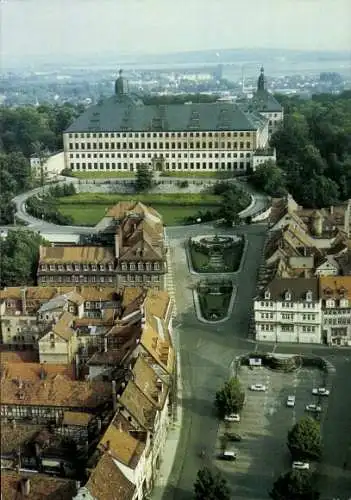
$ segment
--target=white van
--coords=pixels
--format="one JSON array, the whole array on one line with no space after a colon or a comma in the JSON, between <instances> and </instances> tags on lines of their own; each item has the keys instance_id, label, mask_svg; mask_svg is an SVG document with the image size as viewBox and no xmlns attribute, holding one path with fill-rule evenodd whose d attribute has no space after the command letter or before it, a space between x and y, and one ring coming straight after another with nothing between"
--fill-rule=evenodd
<instances>
[{"instance_id":1,"label":"white van","mask_svg":"<svg viewBox=\"0 0 351 500\"><path fill-rule=\"evenodd\" d=\"M226 452L225 450L221 456L221 459L224 460L231 461L235 461L237 458L237 453L234 451L226 450Z\"/></svg>"},{"instance_id":2,"label":"white van","mask_svg":"<svg viewBox=\"0 0 351 500\"><path fill-rule=\"evenodd\" d=\"M287 398L286 406L289 407L294 407L295 405L296 397L293 395L289 395Z\"/></svg>"}]
</instances>

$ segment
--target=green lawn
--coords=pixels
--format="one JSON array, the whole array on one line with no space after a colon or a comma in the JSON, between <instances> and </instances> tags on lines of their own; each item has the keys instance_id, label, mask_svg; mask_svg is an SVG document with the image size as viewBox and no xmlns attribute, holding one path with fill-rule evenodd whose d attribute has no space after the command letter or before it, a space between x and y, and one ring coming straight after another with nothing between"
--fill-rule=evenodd
<instances>
[{"instance_id":1,"label":"green lawn","mask_svg":"<svg viewBox=\"0 0 351 500\"><path fill-rule=\"evenodd\" d=\"M236 272L240 265L244 248L245 241L243 238L242 240L234 243L229 248L225 248L221 251L223 258L224 266L221 268L216 268L208 267L210 260L210 255L203 252L197 247L193 244L189 244L189 251L194 271L201 273L222 272Z\"/></svg>"},{"instance_id":2,"label":"green lawn","mask_svg":"<svg viewBox=\"0 0 351 500\"><path fill-rule=\"evenodd\" d=\"M215 295L207 292L203 293L198 290L198 294L200 307L203 317L207 320L212 320L214 319L213 315L215 315L217 320L219 320L223 318L227 315L231 297L232 293L232 288L231 290L219 295Z\"/></svg>"},{"instance_id":3,"label":"green lawn","mask_svg":"<svg viewBox=\"0 0 351 500\"><path fill-rule=\"evenodd\" d=\"M191 205L216 205L220 203L221 197L217 195L202 193L185 193L181 194L177 193L157 194L148 193L142 194L127 194L113 193L109 194L101 193L89 193L87 192L59 198L59 205L70 205L75 204L79 205L83 203L103 205L105 208L113 205L121 201L126 201L131 200L136 201L140 201L146 204L153 205L167 204L184 206Z\"/></svg>"},{"instance_id":4,"label":"green lawn","mask_svg":"<svg viewBox=\"0 0 351 500\"><path fill-rule=\"evenodd\" d=\"M125 171L126 172L120 171L83 171L81 172L72 172L72 176L77 178L84 179L94 179L107 178L105 179L114 178L131 178L135 177L135 172Z\"/></svg>"},{"instance_id":5,"label":"green lawn","mask_svg":"<svg viewBox=\"0 0 351 500\"><path fill-rule=\"evenodd\" d=\"M214 210L220 201L220 196L206 194L137 194L133 195L127 194L80 193L75 195L59 198L57 206L58 211L64 215L71 216L73 220L73 224L82 225L95 225L104 215L107 209L120 201L124 201L131 200L140 201L151 206L161 214L166 225L180 225L184 223L184 219L197 215L199 211Z\"/></svg>"}]
</instances>

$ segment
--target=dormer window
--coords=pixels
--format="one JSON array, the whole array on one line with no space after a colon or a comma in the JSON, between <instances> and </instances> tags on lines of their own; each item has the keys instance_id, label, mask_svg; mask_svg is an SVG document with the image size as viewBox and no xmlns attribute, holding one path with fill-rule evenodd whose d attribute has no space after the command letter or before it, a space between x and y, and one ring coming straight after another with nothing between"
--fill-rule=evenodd
<instances>
[{"instance_id":1,"label":"dormer window","mask_svg":"<svg viewBox=\"0 0 351 500\"><path fill-rule=\"evenodd\" d=\"M100 264L100 271L105 271L105 265L104 264Z\"/></svg>"},{"instance_id":2,"label":"dormer window","mask_svg":"<svg viewBox=\"0 0 351 500\"><path fill-rule=\"evenodd\" d=\"M306 296L306 301L311 302L313 298L312 291L307 291Z\"/></svg>"},{"instance_id":3,"label":"dormer window","mask_svg":"<svg viewBox=\"0 0 351 500\"><path fill-rule=\"evenodd\" d=\"M284 298L286 301L290 301L291 299L291 295L290 291L286 291L285 294Z\"/></svg>"},{"instance_id":4,"label":"dormer window","mask_svg":"<svg viewBox=\"0 0 351 500\"><path fill-rule=\"evenodd\" d=\"M267 290L265 292L265 300L270 300L271 296L270 292L271 291Z\"/></svg>"}]
</instances>

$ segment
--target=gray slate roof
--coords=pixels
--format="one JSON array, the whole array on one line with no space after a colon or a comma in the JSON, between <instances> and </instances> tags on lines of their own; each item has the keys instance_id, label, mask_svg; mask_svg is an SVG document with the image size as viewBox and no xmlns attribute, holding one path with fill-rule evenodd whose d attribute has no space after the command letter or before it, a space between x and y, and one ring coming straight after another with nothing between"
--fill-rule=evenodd
<instances>
[{"instance_id":1,"label":"gray slate roof","mask_svg":"<svg viewBox=\"0 0 351 500\"><path fill-rule=\"evenodd\" d=\"M273 95L266 90L258 90L252 99L252 103L255 108L260 112L282 112L283 108Z\"/></svg>"},{"instance_id":2,"label":"gray slate roof","mask_svg":"<svg viewBox=\"0 0 351 500\"><path fill-rule=\"evenodd\" d=\"M255 110L245 110L236 104L224 102L163 105L145 105L139 100L130 95L119 96L114 95L101 103L93 106L88 109L69 126L65 133L76 132L95 132L160 131L214 131L218 130L253 131L261 127L266 123L266 119Z\"/></svg>"},{"instance_id":3,"label":"gray slate roof","mask_svg":"<svg viewBox=\"0 0 351 500\"><path fill-rule=\"evenodd\" d=\"M317 301L319 297L318 282L318 278L276 278L258 295L262 298L264 298L265 290L269 290L271 296L271 300L280 300L284 299L285 293L290 292L292 301L305 301L307 292L312 291L312 300Z\"/></svg>"}]
</instances>

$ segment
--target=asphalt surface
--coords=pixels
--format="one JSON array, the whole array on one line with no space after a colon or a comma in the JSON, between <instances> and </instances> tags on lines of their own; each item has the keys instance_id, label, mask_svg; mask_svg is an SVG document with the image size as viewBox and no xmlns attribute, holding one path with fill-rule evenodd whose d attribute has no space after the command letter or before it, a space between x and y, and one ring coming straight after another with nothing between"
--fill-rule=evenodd
<instances>
[{"instance_id":1,"label":"asphalt surface","mask_svg":"<svg viewBox=\"0 0 351 500\"><path fill-rule=\"evenodd\" d=\"M78 237L81 235L91 234L95 232L95 227L71 226L63 226L50 223L33 217L26 212L26 200L34 195L43 194L51 187L50 183L43 186L21 194L13 198L16 208L16 217L27 226L0 226L0 233L6 237L8 229L15 229L18 227L25 227L29 229L38 231L46 236L50 239L50 235L55 235L54 240L57 241L57 234L72 235ZM244 182L234 179L233 181L243 186L253 197L254 203L249 207L243 210L241 214L242 219L256 214L260 212L265 208L267 199L266 197L256 192ZM79 179L72 177L57 176L57 184L62 185L66 183L69 184L73 183L78 184L83 182ZM183 178L167 178L168 182L178 183ZM93 184L102 184L107 180L103 179L96 179ZM114 183L123 182L123 180L113 179ZM197 224L196 228L200 227Z\"/></svg>"},{"instance_id":2,"label":"asphalt surface","mask_svg":"<svg viewBox=\"0 0 351 500\"><path fill-rule=\"evenodd\" d=\"M350 431L351 391L347 388L350 372L351 349L338 350L324 346L287 344L278 346L266 343L258 343L248 340L249 322L251 314L252 300L255 294L257 273L261 260L266 228L260 224L236 228L239 233L245 233L248 243L242 269L233 279L238 288L235 305L230 319L225 323L214 326L202 324L197 320L193 305L192 288L199 278L192 276L189 272L184 247L184 239L195 234L213 234L220 231L210 226L200 228L168 228L167 233L170 243L175 280L175 295L177 303L178 315L175 322L175 331L179 338L183 383L183 422L180 439L172 472L164 496L164 500L189 500L193 498L193 484L198 470L206 464L216 465L213 459L216 448L218 421L214 412L213 403L215 393L232 372L233 361L236 357L248 352L273 352L285 354L301 354L322 356L334 365L336 372L331 375L333 388L328 407L322 426L325 442L324 463L320 480L323 491L322 500L331 500L334 496L344 500L348 499L347 493L351 491L351 471L344 472L343 466L349 441ZM246 486L235 492L235 485L232 483L232 492L237 500L266 500L269 480L267 475L263 484L261 474L251 474L250 479L250 488ZM205 459L201 458L200 453L204 449L208 450ZM270 481L274 481L274 471Z\"/></svg>"}]
</instances>

